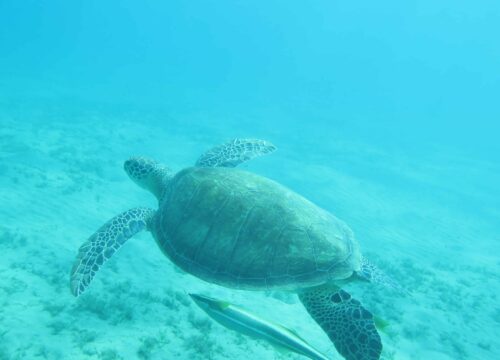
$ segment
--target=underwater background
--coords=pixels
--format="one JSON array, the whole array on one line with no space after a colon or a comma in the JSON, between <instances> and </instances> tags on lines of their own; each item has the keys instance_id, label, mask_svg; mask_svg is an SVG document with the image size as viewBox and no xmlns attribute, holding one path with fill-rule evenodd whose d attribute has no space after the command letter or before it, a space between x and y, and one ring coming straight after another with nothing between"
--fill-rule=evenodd
<instances>
[{"instance_id":1,"label":"underwater background","mask_svg":"<svg viewBox=\"0 0 500 360\"><path fill-rule=\"evenodd\" d=\"M101 270L86 293L76 300L69 291L69 273L79 245L109 218L134 206L156 207L155 198L129 181L121 166L132 155L150 156L177 170L193 164L201 153L236 136L268 139L279 148L275 153L240 166L286 185L347 222L354 231L364 253L412 293L405 297L371 284L350 284L346 287L372 312L390 324L382 334L384 359L500 359L500 256L500 40L500 2L491 0L328 1L148 0L70 1L0 0L0 359L302 359L296 354L283 354L271 346L226 329L213 321L186 296L191 292L214 296L242 306L263 317L290 327L332 359L342 358L293 294L234 291L203 282L177 269L160 251L148 232L134 237Z\"/></svg>"}]
</instances>

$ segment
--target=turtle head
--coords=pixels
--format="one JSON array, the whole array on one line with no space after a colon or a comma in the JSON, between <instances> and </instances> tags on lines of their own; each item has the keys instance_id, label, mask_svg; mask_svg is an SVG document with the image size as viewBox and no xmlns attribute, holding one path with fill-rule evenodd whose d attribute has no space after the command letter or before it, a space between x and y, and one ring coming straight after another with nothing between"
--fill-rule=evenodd
<instances>
[{"instance_id":1,"label":"turtle head","mask_svg":"<svg viewBox=\"0 0 500 360\"><path fill-rule=\"evenodd\" d=\"M149 158L143 157L133 157L124 162L124 169L127 174L136 184L152 193L159 199L161 197L166 185L172 177L172 171L167 167Z\"/></svg>"}]
</instances>

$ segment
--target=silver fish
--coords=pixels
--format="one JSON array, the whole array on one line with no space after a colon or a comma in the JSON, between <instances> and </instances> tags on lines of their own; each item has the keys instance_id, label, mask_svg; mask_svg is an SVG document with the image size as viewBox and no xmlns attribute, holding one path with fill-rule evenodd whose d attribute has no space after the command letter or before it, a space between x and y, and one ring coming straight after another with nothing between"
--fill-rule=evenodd
<instances>
[{"instance_id":1,"label":"silver fish","mask_svg":"<svg viewBox=\"0 0 500 360\"><path fill-rule=\"evenodd\" d=\"M265 340L280 348L284 348L314 360L328 360L328 358L310 345L294 331L283 326L265 320L239 307L226 302L205 296L196 294L189 294L196 304L215 320L222 325L228 328L252 337Z\"/></svg>"}]
</instances>

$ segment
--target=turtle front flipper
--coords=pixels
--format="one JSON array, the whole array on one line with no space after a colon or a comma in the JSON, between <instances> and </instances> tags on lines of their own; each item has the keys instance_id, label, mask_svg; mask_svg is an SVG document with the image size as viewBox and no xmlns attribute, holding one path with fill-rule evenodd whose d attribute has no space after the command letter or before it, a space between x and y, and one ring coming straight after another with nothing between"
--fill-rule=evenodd
<instances>
[{"instance_id":1,"label":"turtle front flipper","mask_svg":"<svg viewBox=\"0 0 500 360\"><path fill-rule=\"evenodd\" d=\"M348 293L338 288L329 286L323 286L304 290L298 296L308 312L327 334L334 344L338 352L347 360L379 360L382 349L382 342L376 328L373 315Z\"/></svg>"},{"instance_id":2,"label":"turtle front flipper","mask_svg":"<svg viewBox=\"0 0 500 360\"><path fill-rule=\"evenodd\" d=\"M276 148L273 144L265 140L251 139L241 139L237 138L211 149L199 157L195 165L202 167L234 167L244 162L257 157L274 152Z\"/></svg>"},{"instance_id":3,"label":"turtle front flipper","mask_svg":"<svg viewBox=\"0 0 500 360\"><path fill-rule=\"evenodd\" d=\"M72 294L78 297L83 293L88 286L98 270L127 240L139 232L148 229L151 218L155 215L155 210L147 208L134 208L117 215L106 223L83 244L81 246L71 272L70 282Z\"/></svg>"}]
</instances>

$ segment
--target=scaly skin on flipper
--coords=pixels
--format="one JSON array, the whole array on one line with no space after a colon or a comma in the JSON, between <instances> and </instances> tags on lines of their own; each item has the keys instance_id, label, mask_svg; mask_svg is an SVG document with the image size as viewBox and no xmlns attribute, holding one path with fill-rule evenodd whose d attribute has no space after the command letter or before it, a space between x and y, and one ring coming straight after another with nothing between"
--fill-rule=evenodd
<instances>
[{"instance_id":1,"label":"scaly skin on flipper","mask_svg":"<svg viewBox=\"0 0 500 360\"><path fill-rule=\"evenodd\" d=\"M267 154L271 153L277 149L274 145L267 141L255 139L233 139L233 140L213 148L200 156L196 163L196 166L203 167L234 167L248 160Z\"/></svg>"},{"instance_id":2,"label":"scaly skin on flipper","mask_svg":"<svg viewBox=\"0 0 500 360\"><path fill-rule=\"evenodd\" d=\"M382 349L381 339L376 329L373 315L348 293L343 290L333 287L323 286L321 287L307 289L299 293L299 298L311 316L322 328L327 334L334 344L338 352L348 360L379 360Z\"/></svg>"},{"instance_id":3,"label":"scaly skin on flipper","mask_svg":"<svg viewBox=\"0 0 500 360\"><path fill-rule=\"evenodd\" d=\"M80 247L71 272L71 290L74 296L78 296L83 293L101 266L130 238L139 232L148 228L148 224L150 220L154 215L156 211L148 208L133 208L116 216L106 223L95 233Z\"/></svg>"},{"instance_id":4,"label":"scaly skin on flipper","mask_svg":"<svg viewBox=\"0 0 500 360\"><path fill-rule=\"evenodd\" d=\"M361 265L360 270L355 273L362 279L370 282L376 284L389 288L396 291L401 294L406 295L410 295L409 291L405 289L397 282L372 263L366 258L363 255L361 258Z\"/></svg>"}]
</instances>

